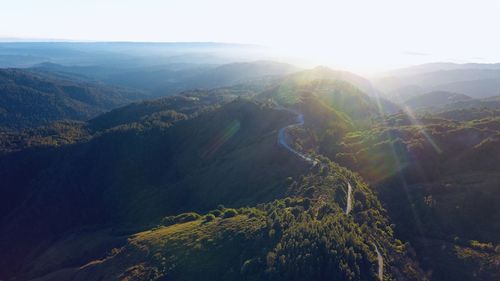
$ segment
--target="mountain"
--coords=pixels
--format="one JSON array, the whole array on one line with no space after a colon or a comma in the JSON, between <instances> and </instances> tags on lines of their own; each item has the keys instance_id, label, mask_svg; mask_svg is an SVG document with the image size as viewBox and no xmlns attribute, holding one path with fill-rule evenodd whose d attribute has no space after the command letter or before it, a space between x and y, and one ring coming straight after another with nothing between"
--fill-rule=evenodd
<instances>
[{"instance_id":1,"label":"mountain","mask_svg":"<svg viewBox=\"0 0 500 281\"><path fill-rule=\"evenodd\" d=\"M11 128L19 128L43 125L55 121L64 119L85 120L111 109L145 97L140 92L75 80L64 79L36 72L18 69L1 69L0 74L0 126Z\"/></svg>"}]
</instances>

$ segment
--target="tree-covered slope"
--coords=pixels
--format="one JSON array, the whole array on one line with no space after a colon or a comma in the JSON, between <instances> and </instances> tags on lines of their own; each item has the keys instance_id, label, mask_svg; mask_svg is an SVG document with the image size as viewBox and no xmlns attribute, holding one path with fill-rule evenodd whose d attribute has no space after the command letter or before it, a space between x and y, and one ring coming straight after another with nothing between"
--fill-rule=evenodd
<instances>
[{"instance_id":1,"label":"tree-covered slope","mask_svg":"<svg viewBox=\"0 0 500 281\"><path fill-rule=\"evenodd\" d=\"M250 97L256 94L253 90L240 86L207 90L199 90L187 91L177 95L158 99L132 103L109 111L87 121L87 122L64 120L41 126L18 129L0 129L0 154L31 148L64 145L87 140L108 130L121 130L129 128L140 130L155 128L167 128L179 121L190 119L228 103L239 97Z\"/></svg>"},{"instance_id":2,"label":"tree-covered slope","mask_svg":"<svg viewBox=\"0 0 500 281\"><path fill-rule=\"evenodd\" d=\"M1 222L4 229L9 230L2 233L2 248L21 244L29 249L32 241L36 243L53 237L63 230L82 224L88 224L133 222L140 223L163 215L190 210L205 210L221 203L239 205L268 200L284 193L283 184L288 176L298 172L300 166L286 160L290 157L283 151L276 148L276 131L294 117L289 114L250 102L237 101L193 119L180 122L168 129L156 128L151 129L131 128L117 129L93 138L89 141L67 146L33 149L4 155L0 161L3 183L1 201L2 211ZM38 228L39 232L26 231L32 228ZM3 262L14 261L16 257L12 255L11 259ZM15 252L22 253L17 246Z\"/></svg>"},{"instance_id":3,"label":"tree-covered slope","mask_svg":"<svg viewBox=\"0 0 500 281\"><path fill-rule=\"evenodd\" d=\"M392 218L397 225L396 230L402 239L409 241L414 245L425 268L433 271L433 280L493 280L498 278L499 267L495 262L499 257L499 242L497 234L500 230L500 209L496 203L500 200L498 186L500 171L497 164L500 159L500 134L498 117L488 110L471 109L454 112L452 116L457 120L448 120L435 115L416 116L400 114L383 118L369 130L350 131L337 145L334 154L326 154L339 163L359 172L363 177L378 186L382 200L386 205Z\"/></svg>"},{"instance_id":4,"label":"tree-covered slope","mask_svg":"<svg viewBox=\"0 0 500 281\"><path fill-rule=\"evenodd\" d=\"M347 280L378 280L377 246L384 260L384 280L425 280L426 278L409 255L408 246L393 238L393 231L385 216L385 212L371 190L354 174L323 159L323 166L305 170L305 174L291 179L286 193L281 199L270 202L237 209L219 207L204 214L189 213L164 218L159 226L148 230L124 236L116 232L104 232L93 237L97 240L115 240L116 245L112 245L97 258L89 253L86 260L83 254L73 254L74 262L65 267L61 265L68 261L59 257L65 249L74 247L89 237L82 233L82 238L64 241L55 245L51 252L44 253L32 263L26 277L42 276L39 280L117 280L121 279L142 280L326 280L334 279ZM344 212L347 182L352 183L354 190L353 199L356 206L348 216ZM51 256L56 262L51 264L43 261Z\"/></svg>"}]
</instances>

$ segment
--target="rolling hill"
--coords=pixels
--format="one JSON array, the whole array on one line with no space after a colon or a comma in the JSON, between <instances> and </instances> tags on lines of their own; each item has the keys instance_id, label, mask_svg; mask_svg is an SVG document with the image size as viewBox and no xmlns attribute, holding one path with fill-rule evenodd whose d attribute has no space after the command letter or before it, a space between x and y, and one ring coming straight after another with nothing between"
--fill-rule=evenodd
<instances>
[{"instance_id":1,"label":"rolling hill","mask_svg":"<svg viewBox=\"0 0 500 281\"><path fill-rule=\"evenodd\" d=\"M253 61L251 62L236 62L225 64L177 63L171 63L162 65L128 66L102 65L80 66L66 66L46 63L35 66L34 69L42 70L48 72L56 73L60 75L79 75L88 79L96 80L107 84L130 88L138 89L147 93L152 97L160 97L179 93L183 91L197 89L209 89L230 86L247 82L258 79L269 78L277 78L299 70L298 68L289 64L270 61Z\"/></svg>"},{"instance_id":2,"label":"rolling hill","mask_svg":"<svg viewBox=\"0 0 500 281\"><path fill-rule=\"evenodd\" d=\"M86 120L96 116L101 113L138 99L145 98L141 92L128 90L75 80L61 79L47 74L17 69L1 69L0 74L0 126L11 128L20 128L44 125L54 121L65 119L80 120Z\"/></svg>"}]
</instances>

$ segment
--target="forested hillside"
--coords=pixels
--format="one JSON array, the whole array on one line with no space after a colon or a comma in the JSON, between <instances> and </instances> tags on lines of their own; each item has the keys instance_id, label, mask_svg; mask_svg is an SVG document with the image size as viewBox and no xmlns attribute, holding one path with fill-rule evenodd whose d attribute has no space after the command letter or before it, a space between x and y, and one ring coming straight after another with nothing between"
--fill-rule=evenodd
<instances>
[{"instance_id":1,"label":"forested hillside","mask_svg":"<svg viewBox=\"0 0 500 281\"><path fill-rule=\"evenodd\" d=\"M128 90L81 81L64 79L46 74L18 69L1 69L0 74L0 126L14 129L46 125L52 122L65 119L80 120L86 120L106 111L145 97L141 92Z\"/></svg>"},{"instance_id":2,"label":"forested hillside","mask_svg":"<svg viewBox=\"0 0 500 281\"><path fill-rule=\"evenodd\" d=\"M93 239L93 246L111 239L120 240L107 254L82 266L70 266L46 275L39 280L80 279L94 280L127 278L143 280L171 278L175 280L323 280L327 279L356 280L377 280L377 256L376 247L380 248L386 263L393 265L384 269L384 280L427 280L408 254L408 246L393 238L391 227L380 204L370 189L354 174L324 159L321 169L307 169L304 175L291 179L285 197L268 203L235 209L222 206L200 214L192 212L164 218L155 228L128 236L112 231L102 232L99 236L86 233L76 240L69 240L58 243L52 252L44 254L32 264L32 273L41 273L59 265L43 263L49 254L58 259L58 254L89 239ZM344 214L346 182L354 184L356 205L351 215ZM73 258L82 258L81 254Z\"/></svg>"},{"instance_id":3,"label":"forested hillside","mask_svg":"<svg viewBox=\"0 0 500 281\"><path fill-rule=\"evenodd\" d=\"M2 254L11 258L2 260L1 270L8 276L19 276L20 280L41 277L43 281L74 278L117 279L124 277L143 279L161 279L171 275L178 280L210 280L215 276L225 279L269 280L343 278L354 280L376 280L378 271L376 246L388 266L383 273L386 279L422 280L424 276L406 244L395 239L390 222L375 195L359 177L324 158L314 168L276 143L279 129L294 122L295 116L266 99L262 103L246 99L252 93L216 92L191 92L180 96L132 105L113 111L90 121L76 131L85 132L85 138L77 139L71 145L47 144L4 154L0 159L2 175L7 185L2 191L2 227L8 231L2 233ZM337 111L318 95L293 106L304 111L306 118L331 131L336 120L343 120L346 132L361 118L352 111ZM354 208L349 216L344 213L347 197L347 183L353 186ZM88 251L81 253L70 251L89 240ZM335 83L330 86L339 94L350 88L346 85L338 89ZM204 262L203 266L187 271L192 265ZM300 138L293 137L294 146L300 142ZM159 116L154 123L147 120L154 116ZM48 255L54 262L46 263Z\"/></svg>"},{"instance_id":4,"label":"forested hillside","mask_svg":"<svg viewBox=\"0 0 500 281\"><path fill-rule=\"evenodd\" d=\"M438 116L427 115L416 117L400 114L381 119L379 124L368 130L349 132L329 155L333 159L339 163L359 172L363 177L377 186L390 214L397 226L396 230L402 239L409 241L416 247L425 267L433 269L436 280L493 280L498 278L499 241L496 233L500 232L500 209L496 203L500 200L498 186L500 171L497 164L500 159L500 121L497 115L488 110L471 109L439 114L456 120L444 119Z\"/></svg>"}]
</instances>

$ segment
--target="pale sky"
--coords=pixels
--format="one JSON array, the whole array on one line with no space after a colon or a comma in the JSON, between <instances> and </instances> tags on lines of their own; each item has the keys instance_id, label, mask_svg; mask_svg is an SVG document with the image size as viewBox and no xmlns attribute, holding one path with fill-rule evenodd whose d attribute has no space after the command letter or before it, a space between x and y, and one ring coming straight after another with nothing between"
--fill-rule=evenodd
<instances>
[{"instance_id":1,"label":"pale sky","mask_svg":"<svg viewBox=\"0 0 500 281\"><path fill-rule=\"evenodd\" d=\"M0 37L33 38L46 38L106 41L204 41L260 44L275 48L279 54L306 57L313 62L350 69L365 70L384 69L434 61L471 62L500 62L500 1L490 0L343 0L309 0L305 1L283 0L35 0L0 0Z\"/></svg>"}]
</instances>

